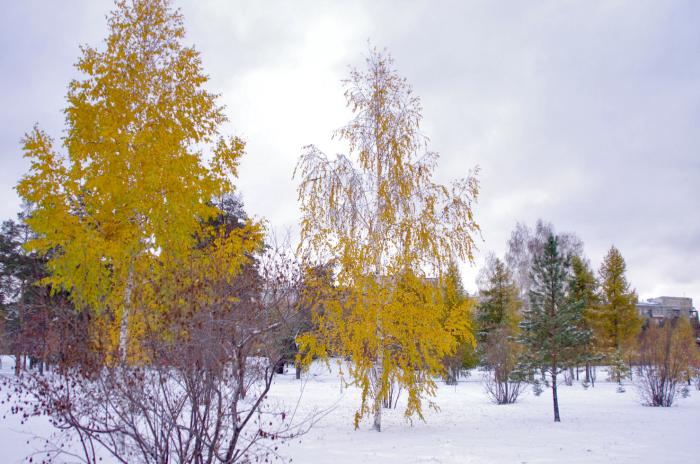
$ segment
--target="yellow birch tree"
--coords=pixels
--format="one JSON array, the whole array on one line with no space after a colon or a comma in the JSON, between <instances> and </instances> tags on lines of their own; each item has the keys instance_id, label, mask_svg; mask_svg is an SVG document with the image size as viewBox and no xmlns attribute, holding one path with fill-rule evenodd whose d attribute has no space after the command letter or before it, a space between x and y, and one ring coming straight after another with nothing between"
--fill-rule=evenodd
<instances>
[{"instance_id":1,"label":"yellow birch tree","mask_svg":"<svg viewBox=\"0 0 700 464\"><path fill-rule=\"evenodd\" d=\"M381 404L393 381L409 393L405 417L422 416L422 398L433 395L436 387L433 377L444 373L443 358L453 353L460 341L473 340L468 305L457 305L445 316L441 301L440 283L451 260L473 261L474 235L480 232L472 211L478 194L478 180L471 174L447 187L432 181L438 155L428 150L427 139L420 131L422 106L406 80L398 75L388 54L372 50L366 60L367 70L353 69L344 84L347 104L354 114L353 119L334 134L349 145L350 156L339 155L331 160L314 145L305 147L295 172L300 179L298 194L302 213L300 254L311 263L334 263L336 289L319 287L312 294L318 330L300 337L299 342L307 363L314 357L342 356L350 358L349 373L351 381L362 390L361 405L355 415L355 428L364 416L374 415L373 429L381 430Z\"/></svg>"},{"instance_id":2,"label":"yellow birch tree","mask_svg":"<svg viewBox=\"0 0 700 464\"><path fill-rule=\"evenodd\" d=\"M109 34L102 49L85 46L76 66L83 76L70 83L67 98L65 135L62 155L50 137L36 126L23 140L25 157L31 159L31 171L18 183L17 192L35 206L27 222L39 237L28 246L50 256L48 284L68 290L79 308L92 308L99 317L105 333L101 342L125 359L136 349L130 338L139 322L133 315L148 313L150 302L142 300L150 293L141 287L138 299L135 288L158 272L167 275L167 263L182 263L205 232L202 226L219 211L211 201L233 190L232 181L245 146L240 139L220 136L219 127L226 118L214 95L202 88L208 79L202 70L199 52L182 44L185 32L181 15L165 0L118 0L108 20ZM219 249L234 250L222 243Z\"/></svg>"}]
</instances>

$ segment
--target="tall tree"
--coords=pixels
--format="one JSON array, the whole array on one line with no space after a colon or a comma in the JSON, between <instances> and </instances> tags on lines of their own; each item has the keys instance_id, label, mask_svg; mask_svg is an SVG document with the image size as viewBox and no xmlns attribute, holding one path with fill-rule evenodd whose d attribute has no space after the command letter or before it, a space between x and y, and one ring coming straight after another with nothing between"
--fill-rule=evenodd
<instances>
[{"instance_id":1,"label":"tall tree","mask_svg":"<svg viewBox=\"0 0 700 464\"><path fill-rule=\"evenodd\" d=\"M369 413L374 414L374 429L381 429L381 404L391 382L395 381L408 392L407 418L416 413L421 418L421 397L433 394L435 385L431 375L442 373L442 358L456 350L459 339L470 338L469 320L463 305L446 317L441 312L439 287L429 278L441 279L451 259L473 260L474 235L480 231L471 210L478 193L478 181L472 176L455 181L450 188L433 182L432 177L438 155L427 150L427 140L420 132L422 106L406 81L398 75L389 56L372 50L367 58L365 71L353 69L345 82L347 103L355 117L335 134L346 142L357 163L342 155L330 160L315 146L306 146L295 172L302 179L298 191L302 214L300 252L315 263L324 263L335 258L337 283L344 295L342 300L318 301L325 311L318 315L319 330L312 336L303 337L302 342L308 352L307 357L332 353L352 358L350 376L362 388L362 401L354 424Z\"/></svg>"},{"instance_id":2,"label":"tall tree","mask_svg":"<svg viewBox=\"0 0 700 464\"><path fill-rule=\"evenodd\" d=\"M560 421L557 387L557 376L564 369L577 363L580 355L578 347L588 342L591 333L580 329L583 309L582 302L572 300L568 292L569 264L568 259L561 254L558 247L558 239L550 235L544 247L542 254L536 257L533 264L532 273L533 288L529 294L530 306L524 313L521 339L525 346L524 365L530 368L539 368L550 375L555 423Z\"/></svg>"},{"instance_id":3,"label":"tall tree","mask_svg":"<svg viewBox=\"0 0 700 464\"><path fill-rule=\"evenodd\" d=\"M596 341L598 336L597 313L599 306L598 282L588 262L579 256L575 254L571 260L571 274L569 284L569 293L570 299L574 302L580 302L583 306L583 316L580 322L580 329L592 333L587 344L579 346L581 357L586 366L585 377L585 383L593 383L592 368L592 361L599 359L598 352L599 345Z\"/></svg>"},{"instance_id":4,"label":"tall tree","mask_svg":"<svg viewBox=\"0 0 700 464\"><path fill-rule=\"evenodd\" d=\"M220 137L218 128L226 119L214 95L203 88L207 81L198 51L181 43L185 33L181 14L171 8L168 0L119 0L108 19L109 33L102 50L86 45L76 66L83 76L68 85L64 153L60 155L51 138L36 126L23 140L25 156L31 161L31 170L16 187L21 196L36 206L28 222L38 237L27 246L43 254L55 249L48 263L50 275L45 282L68 291L78 308L93 308L106 328L106 345L125 359L133 348L128 338L139 322L131 319L137 309L146 311L150 303L136 300L135 286L146 280L152 270L178 261L191 250L208 219L219 213L211 200L233 190L231 180L236 174L238 161L245 147L240 139ZM211 162L205 164L204 153L211 153Z\"/></svg>"},{"instance_id":5,"label":"tall tree","mask_svg":"<svg viewBox=\"0 0 700 464\"><path fill-rule=\"evenodd\" d=\"M263 227L245 218L236 202L227 201L243 147L241 140L219 136L219 126L226 119L213 94L203 89L206 82L198 52L182 45L184 34L181 15L165 0L118 0L109 20L109 34L103 50L86 47L77 67L84 75L69 86L63 156L45 133L37 128L24 139L25 155L32 161L31 170L18 185L19 193L36 206L27 222L37 235L27 248L48 256L49 277L43 282L68 291L78 307L91 316L90 343L96 362L66 366L44 380L32 376L22 379L28 390L17 390L16 399L32 411L24 417L45 413L58 428L80 438L85 462L96 462L95 444L121 462L248 462L262 460L273 447L258 448L255 442L281 439L279 421L288 423L291 417L264 405L279 358L280 330L295 313L296 264L268 250L265 259L252 259L261 252ZM27 393L37 400L27 403Z\"/></svg>"},{"instance_id":6,"label":"tall tree","mask_svg":"<svg viewBox=\"0 0 700 464\"><path fill-rule=\"evenodd\" d=\"M627 375L628 370L625 358L629 351L634 348L634 342L642 327L642 321L637 312L636 307L637 296L635 291L631 289L626 277L626 262L617 247L612 246L604 259L599 272L601 283L601 303L598 313L599 339L607 353L612 370L612 376L620 383L623 377Z\"/></svg>"}]
</instances>

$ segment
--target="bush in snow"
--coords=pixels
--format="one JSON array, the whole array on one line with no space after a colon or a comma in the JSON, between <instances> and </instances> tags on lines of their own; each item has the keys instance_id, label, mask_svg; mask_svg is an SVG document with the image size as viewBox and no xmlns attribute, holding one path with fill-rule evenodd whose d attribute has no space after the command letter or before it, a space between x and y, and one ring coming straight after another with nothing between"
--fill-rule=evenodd
<instances>
[{"instance_id":1,"label":"bush in snow","mask_svg":"<svg viewBox=\"0 0 700 464\"><path fill-rule=\"evenodd\" d=\"M521 346L512 339L510 328L504 326L492 330L489 334L483 349L484 355L484 363L487 367L484 378L486 391L491 399L498 404L508 404L515 403L526 386L516 370L520 350Z\"/></svg>"},{"instance_id":2,"label":"bush in snow","mask_svg":"<svg viewBox=\"0 0 700 464\"><path fill-rule=\"evenodd\" d=\"M683 382L687 382L693 368L698 362L698 355L692 330L687 319L682 317L667 321L662 325L651 323L644 331L639 340L638 371L636 382L645 404L652 406L660 406L667 407L672 405L677 394L680 390Z\"/></svg>"},{"instance_id":3,"label":"bush in snow","mask_svg":"<svg viewBox=\"0 0 700 464\"><path fill-rule=\"evenodd\" d=\"M280 442L305 432L312 423L311 417L292 426L292 418L283 405L271 403L267 397L278 364L284 357L278 340L287 335L287 323L296 313L299 275L293 262L273 250L245 268L236 279L219 279L215 272L208 272L206 277L190 275L192 268L184 266L175 278L192 284L166 288L174 294L163 297L170 310L156 321L141 328L141 359L137 361L92 349L71 360L67 358L54 371L44 375L29 372L13 382L16 401L14 411L24 417L47 415L59 432L55 442L63 443L71 438L79 442L82 462L96 463L102 455L109 454L119 462L138 463L194 463L209 464L266 461L276 458ZM46 450L49 455L57 456L68 451L58 446ZM154 281L151 288L159 292L158 282Z\"/></svg>"}]
</instances>

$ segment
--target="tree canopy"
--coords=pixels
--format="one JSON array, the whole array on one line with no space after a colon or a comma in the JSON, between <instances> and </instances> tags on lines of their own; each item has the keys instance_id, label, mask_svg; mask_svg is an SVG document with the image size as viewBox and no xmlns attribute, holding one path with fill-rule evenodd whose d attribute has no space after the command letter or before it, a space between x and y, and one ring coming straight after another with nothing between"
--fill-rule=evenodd
<instances>
[{"instance_id":1,"label":"tree canopy","mask_svg":"<svg viewBox=\"0 0 700 464\"><path fill-rule=\"evenodd\" d=\"M107 343L126 352L127 336L138 322L129 318L135 307L147 314L153 301L135 301L148 296L148 291L135 292L136 288L170 265L180 265L202 235L219 233L205 224L219 213L212 200L231 191L244 145L239 138L221 136L219 128L226 118L214 95L203 88L207 80L198 51L182 44L185 33L181 15L164 0L119 0L108 19L109 33L102 49L85 46L76 66L83 76L70 83L67 97L65 137L60 151L50 136L37 126L23 139L24 155L32 162L30 171L16 187L20 195L34 206L27 222L38 236L26 246L40 253L51 253L46 282L69 292L78 308L90 308L98 314L107 312L115 319L105 318ZM220 242L221 249L242 256L241 241L234 245L233 239ZM256 235L252 229L237 236ZM251 223L248 228L260 228Z\"/></svg>"},{"instance_id":2,"label":"tree canopy","mask_svg":"<svg viewBox=\"0 0 700 464\"><path fill-rule=\"evenodd\" d=\"M302 339L308 356L335 354L352 358L351 377L362 389L362 402L355 423L364 415L374 413L376 430L380 429L381 401L392 381L398 382L408 393L407 416L421 413L421 398L435 391L430 375L442 372L442 357L456 350L458 338L469 339L471 331L464 304L447 316L441 313L439 283L453 258L472 261L474 249L474 237L480 232L472 211L478 192L478 181L472 175L456 181L449 187L435 183L432 179L438 155L428 150L426 137L420 132L422 106L406 80L398 75L388 54L372 50L367 58L365 70L353 69L344 84L347 103L355 117L334 134L348 144L351 155L330 159L315 145L305 147L296 170L300 182L298 193L302 213L300 254L311 263L333 262L341 299L320 298L318 305L324 312L317 312L319 331Z\"/></svg>"}]
</instances>

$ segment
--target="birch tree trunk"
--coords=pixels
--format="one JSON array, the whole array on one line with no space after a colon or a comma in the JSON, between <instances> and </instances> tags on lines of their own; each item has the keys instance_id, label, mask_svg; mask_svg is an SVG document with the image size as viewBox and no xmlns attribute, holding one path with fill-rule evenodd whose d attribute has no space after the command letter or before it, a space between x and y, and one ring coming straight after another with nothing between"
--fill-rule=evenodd
<instances>
[{"instance_id":1,"label":"birch tree trunk","mask_svg":"<svg viewBox=\"0 0 700 464\"><path fill-rule=\"evenodd\" d=\"M382 401L381 391L382 391L383 361L383 347L380 345L377 357L377 360L374 367L376 381L375 384L374 413L373 429L380 433L381 429Z\"/></svg>"},{"instance_id":2,"label":"birch tree trunk","mask_svg":"<svg viewBox=\"0 0 700 464\"><path fill-rule=\"evenodd\" d=\"M375 385L374 414L373 429L380 433L381 429L382 401L382 385L384 353L382 327L381 315L382 305L380 304L377 313L377 322L378 350L374 368L376 381ZM381 188L382 170L381 157L377 155L376 203L376 209L374 223L376 229L379 229L380 220L382 211L381 198ZM381 145L381 141L379 137L380 115L379 109L375 109L375 149L379 152ZM381 283L382 275L382 254L380 250L376 258L375 269L375 277L379 285ZM376 232L384 232L380 229L374 231L376 237L381 236Z\"/></svg>"},{"instance_id":3,"label":"birch tree trunk","mask_svg":"<svg viewBox=\"0 0 700 464\"><path fill-rule=\"evenodd\" d=\"M380 305L377 311L377 329L378 347L377 356L373 368L375 379L374 417L373 425L373 429L378 432L381 432L382 400L384 350L382 328L381 313L382 305ZM381 279L380 271L381 269L381 254L377 260L375 275L377 279Z\"/></svg>"}]
</instances>

